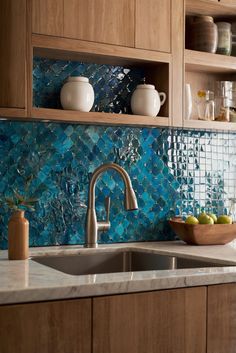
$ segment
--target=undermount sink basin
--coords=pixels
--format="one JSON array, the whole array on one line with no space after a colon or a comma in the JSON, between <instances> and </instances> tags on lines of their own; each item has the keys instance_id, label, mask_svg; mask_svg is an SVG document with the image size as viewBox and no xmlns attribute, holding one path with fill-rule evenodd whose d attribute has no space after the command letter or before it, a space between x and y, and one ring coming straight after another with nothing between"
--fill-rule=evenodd
<instances>
[{"instance_id":1,"label":"undermount sink basin","mask_svg":"<svg viewBox=\"0 0 236 353\"><path fill-rule=\"evenodd\" d=\"M189 259L174 256L170 256L138 251L126 251L106 252L99 251L92 253L69 255L44 256L32 258L32 260L38 263L52 268L67 274L74 275L83 275L108 273L123 272L138 271L161 270L167 270L191 268L215 267L223 266L212 262Z\"/></svg>"}]
</instances>

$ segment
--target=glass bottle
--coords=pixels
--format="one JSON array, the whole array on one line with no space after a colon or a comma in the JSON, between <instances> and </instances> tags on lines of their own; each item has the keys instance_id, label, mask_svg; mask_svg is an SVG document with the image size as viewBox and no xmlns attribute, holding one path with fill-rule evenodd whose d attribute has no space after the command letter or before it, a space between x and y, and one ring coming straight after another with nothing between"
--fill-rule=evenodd
<instances>
[{"instance_id":1,"label":"glass bottle","mask_svg":"<svg viewBox=\"0 0 236 353\"><path fill-rule=\"evenodd\" d=\"M198 93L197 107L198 117L199 120L211 120L209 121L215 120L215 107L214 96L214 92L207 90L199 90Z\"/></svg>"}]
</instances>

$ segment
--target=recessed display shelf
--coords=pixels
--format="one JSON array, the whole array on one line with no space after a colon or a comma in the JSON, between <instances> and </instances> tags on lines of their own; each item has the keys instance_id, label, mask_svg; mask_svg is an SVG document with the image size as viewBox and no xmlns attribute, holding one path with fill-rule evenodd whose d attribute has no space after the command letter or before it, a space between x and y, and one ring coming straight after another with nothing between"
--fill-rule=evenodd
<instances>
[{"instance_id":1,"label":"recessed display shelf","mask_svg":"<svg viewBox=\"0 0 236 353\"><path fill-rule=\"evenodd\" d=\"M170 126L169 112L170 110L169 87L169 73L170 67L169 63L154 63L138 62L131 62L125 66L96 63L88 61L76 61L56 59L45 57L34 57L33 62L33 98L32 117L41 120L48 120L77 122L91 124L127 125L148 126ZM93 107L89 113L74 111L63 110L60 101L60 90L68 76L83 76L88 78L94 89L95 95L95 99ZM130 103L131 97L137 85L143 83L145 78L146 83L154 84L158 92L166 92L167 98L157 117L133 115L131 110Z\"/></svg>"}]
</instances>

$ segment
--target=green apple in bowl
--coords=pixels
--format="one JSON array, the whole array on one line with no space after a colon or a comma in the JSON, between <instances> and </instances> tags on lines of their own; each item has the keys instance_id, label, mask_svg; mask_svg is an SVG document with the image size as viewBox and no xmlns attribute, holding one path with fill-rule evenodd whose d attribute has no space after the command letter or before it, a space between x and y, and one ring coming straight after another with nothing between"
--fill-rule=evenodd
<instances>
[{"instance_id":1,"label":"green apple in bowl","mask_svg":"<svg viewBox=\"0 0 236 353\"><path fill-rule=\"evenodd\" d=\"M213 218L208 215L205 213L201 213L198 218L199 223L202 224L209 224L213 225L214 223L214 222Z\"/></svg>"},{"instance_id":2,"label":"green apple in bowl","mask_svg":"<svg viewBox=\"0 0 236 353\"><path fill-rule=\"evenodd\" d=\"M213 219L214 223L217 223L217 216L215 214L211 213L208 213L210 214L206 214Z\"/></svg>"},{"instance_id":3,"label":"green apple in bowl","mask_svg":"<svg viewBox=\"0 0 236 353\"><path fill-rule=\"evenodd\" d=\"M186 224L190 224L194 225L199 224L199 222L197 218L191 215L190 216L189 215L185 221Z\"/></svg>"},{"instance_id":4,"label":"green apple in bowl","mask_svg":"<svg viewBox=\"0 0 236 353\"><path fill-rule=\"evenodd\" d=\"M217 219L217 224L232 224L232 218L230 216L224 215L220 215Z\"/></svg>"}]
</instances>

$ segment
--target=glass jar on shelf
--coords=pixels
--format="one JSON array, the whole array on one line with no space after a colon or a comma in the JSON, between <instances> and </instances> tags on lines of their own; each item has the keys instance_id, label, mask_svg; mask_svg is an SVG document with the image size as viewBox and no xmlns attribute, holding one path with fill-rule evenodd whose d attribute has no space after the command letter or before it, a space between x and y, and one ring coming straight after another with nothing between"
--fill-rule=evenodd
<instances>
[{"instance_id":1,"label":"glass jar on shelf","mask_svg":"<svg viewBox=\"0 0 236 353\"><path fill-rule=\"evenodd\" d=\"M216 25L217 25L218 33L218 40L217 49L216 53L226 55L231 55L232 47L232 39L231 24L227 22L217 22Z\"/></svg>"},{"instance_id":2,"label":"glass jar on shelf","mask_svg":"<svg viewBox=\"0 0 236 353\"><path fill-rule=\"evenodd\" d=\"M198 97L196 103L197 107L198 119L200 120L204 120L211 121L215 120L215 109L214 92L209 90L199 90L197 94Z\"/></svg>"},{"instance_id":3,"label":"glass jar on shelf","mask_svg":"<svg viewBox=\"0 0 236 353\"><path fill-rule=\"evenodd\" d=\"M236 104L236 82L234 81L216 81L215 84L215 119L219 121L230 121L235 122L236 118L235 116Z\"/></svg>"}]
</instances>

